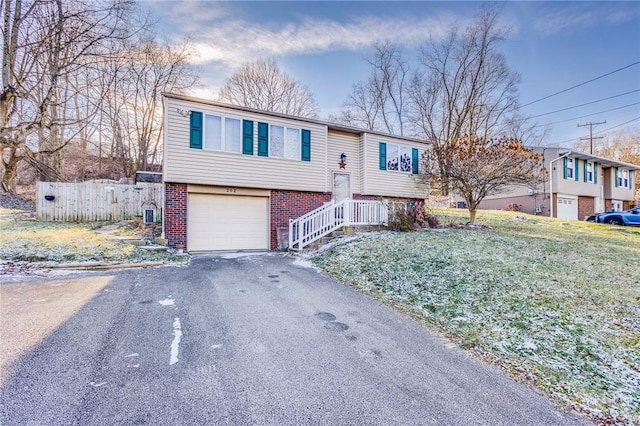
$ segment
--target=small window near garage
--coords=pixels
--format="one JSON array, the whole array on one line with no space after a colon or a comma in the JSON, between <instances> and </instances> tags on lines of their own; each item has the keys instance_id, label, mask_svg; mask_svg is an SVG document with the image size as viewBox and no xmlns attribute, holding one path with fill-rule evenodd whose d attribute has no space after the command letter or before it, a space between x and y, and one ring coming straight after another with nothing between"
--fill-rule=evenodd
<instances>
[{"instance_id":1,"label":"small window near garage","mask_svg":"<svg viewBox=\"0 0 640 426\"><path fill-rule=\"evenodd\" d=\"M144 212L144 223L154 223L155 221L155 210L151 209L145 209Z\"/></svg>"}]
</instances>

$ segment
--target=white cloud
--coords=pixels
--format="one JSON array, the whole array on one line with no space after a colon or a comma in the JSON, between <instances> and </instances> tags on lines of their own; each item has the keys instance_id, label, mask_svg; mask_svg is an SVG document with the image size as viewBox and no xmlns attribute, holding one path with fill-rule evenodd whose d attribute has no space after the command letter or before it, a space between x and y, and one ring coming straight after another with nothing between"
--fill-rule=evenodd
<instances>
[{"instance_id":1,"label":"white cloud","mask_svg":"<svg viewBox=\"0 0 640 426\"><path fill-rule=\"evenodd\" d=\"M256 23L237 20L218 22L210 26L194 38L199 56L196 63L203 64L215 61L220 61L231 67L235 67L245 62L259 58L283 56L287 55L319 53L334 50L348 50L355 51L367 48L377 41L384 39L404 45L414 46L428 40L429 36L439 38L451 28L452 19L440 19L432 18L405 20L393 18L389 19L369 17L346 23L328 19L318 20L308 18L297 22L288 22L277 28L262 26Z\"/></svg>"},{"instance_id":2,"label":"white cloud","mask_svg":"<svg viewBox=\"0 0 640 426\"><path fill-rule=\"evenodd\" d=\"M545 10L534 22L534 26L536 30L545 35L551 35L562 32L569 33L595 27L604 24L614 24L640 19L640 5L626 2L597 3L583 2L569 3L554 4Z\"/></svg>"}]
</instances>

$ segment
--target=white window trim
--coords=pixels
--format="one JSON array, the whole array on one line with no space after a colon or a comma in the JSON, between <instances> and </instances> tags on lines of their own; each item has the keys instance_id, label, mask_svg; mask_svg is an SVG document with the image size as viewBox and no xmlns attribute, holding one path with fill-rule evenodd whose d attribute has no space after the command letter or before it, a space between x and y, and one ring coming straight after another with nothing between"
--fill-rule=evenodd
<instances>
[{"instance_id":1,"label":"white window trim","mask_svg":"<svg viewBox=\"0 0 640 426\"><path fill-rule=\"evenodd\" d=\"M568 157L567 156L566 169L566 180L570 179L575 180L575 159Z\"/></svg>"},{"instance_id":2,"label":"white window trim","mask_svg":"<svg viewBox=\"0 0 640 426\"><path fill-rule=\"evenodd\" d=\"M386 144L386 166L385 171L389 172L393 172L405 174L413 174L413 147L399 144L381 141L381 142ZM398 164L398 170L389 169L389 163L390 155L389 157L390 150L389 146L394 146L398 147L398 158L397 156ZM400 170L400 160L401 152L404 148L409 151L409 171Z\"/></svg>"},{"instance_id":3,"label":"white window trim","mask_svg":"<svg viewBox=\"0 0 640 426\"><path fill-rule=\"evenodd\" d=\"M238 117L221 115L217 114L208 113L204 113L203 116L202 130L203 140L203 150L228 153L231 154L242 154L242 133L243 129L242 124L242 118ZM221 136L220 134L221 140L220 149L207 147L206 134L207 136L206 127L206 121L207 116L215 117L219 117L221 120ZM227 150L226 147L226 119L230 119L239 121L239 150L235 151Z\"/></svg>"},{"instance_id":4,"label":"white window trim","mask_svg":"<svg viewBox=\"0 0 640 426\"><path fill-rule=\"evenodd\" d=\"M300 127L287 126L283 124L273 123L267 122L269 130L268 133L268 158L273 158L281 160L296 161L302 161L302 128ZM287 130L296 130L298 133L298 154L297 158L288 157L284 156L286 151L285 147L287 134ZM272 134L273 136L272 127L275 126L283 128L283 157L272 155Z\"/></svg>"},{"instance_id":5,"label":"white window trim","mask_svg":"<svg viewBox=\"0 0 640 426\"><path fill-rule=\"evenodd\" d=\"M621 184L619 186L626 189L630 189L631 187L630 183L631 183L630 175L630 171L627 169L619 169Z\"/></svg>"},{"instance_id":6,"label":"white window trim","mask_svg":"<svg viewBox=\"0 0 640 426\"><path fill-rule=\"evenodd\" d=\"M594 162L590 161L585 161L585 167L587 175L590 173L591 175L590 179L588 176L586 182L589 183L593 183L594 181Z\"/></svg>"}]
</instances>

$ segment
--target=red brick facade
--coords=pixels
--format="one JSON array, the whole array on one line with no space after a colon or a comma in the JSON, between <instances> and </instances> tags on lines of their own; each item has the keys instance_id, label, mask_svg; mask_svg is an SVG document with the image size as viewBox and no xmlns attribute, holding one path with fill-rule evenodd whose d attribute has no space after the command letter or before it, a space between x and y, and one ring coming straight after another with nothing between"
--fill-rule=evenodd
<instances>
[{"instance_id":1,"label":"red brick facade","mask_svg":"<svg viewBox=\"0 0 640 426\"><path fill-rule=\"evenodd\" d=\"M587 196L578 196L578 220L582 220L591 215L595 214L595 198Z\"/></svg>"},{"instance_id":2,"label":"red brick facade","mask_svg":"<svg viewBox=\"0 0 640 426\"><path fill-rule=\"evenodd\" d=\"M170 248L176 248L178 244L182 244L187 248L187 184L165 183L165 199L164 222L165 237Z\"/></svg>"},{"instance_id":3,"label":"red brick facade","mask_svg":"<svg viewBox=\"0 0 640 426\"><path fill-rule=\"evenodd\" d=\"M332 193L303 192L295 191L272 190L270 196L270 246L272 250L278 249L278 228L288 229L290 219L295 219L321 206L332 199ZM170 248L176 248L178 244L183 244L187 250L187 203L188 197L186 184L165 183L165 216L164 221L165 237ZM374 196L365 196L358 194L353 194L353 198L359 200L378 200L382 197ZM413 200L420 203L425 200Z\"/></svg>"},{"instance_id":4,"label":"red brick facade","mask_svg":"<svg viewBox=\"0 0 640 426\"><path fill-rule=\"evenodd\" d=\"M295 219L321 206L332 199L332 193L326 193L288 191L272 190L270 200L270 211L271 215L270 224L270 243L271 249L278 249L277 228L288 228L289 224L289 219Z\"/></svg>"}]
</instances>

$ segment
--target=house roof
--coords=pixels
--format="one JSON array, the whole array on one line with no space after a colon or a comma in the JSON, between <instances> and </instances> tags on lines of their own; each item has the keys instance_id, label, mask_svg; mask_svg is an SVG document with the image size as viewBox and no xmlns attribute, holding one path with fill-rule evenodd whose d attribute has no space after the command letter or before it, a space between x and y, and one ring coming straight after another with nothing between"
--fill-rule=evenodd
<instances>
[{"instance_id":1,"label":"house roof","mask_svg":"<svg viewBox=\"0 0 640 426\"><path fill-rule=\"evenodd\" d=\"M361 135L365 133L383 137L390 137L402 139L413 142L426 144L425 140L403 136L394 135L382 132L357 128L319 120L315 119L295 116L279 113L260 110L248 107L235 105L189 96L167 92L164 92L163 96L174 99L193 102L245 112L257 113L278 118L291 119L308 123L325 126L330 130Z\"/></svg>"},{"instance_id":2,"label":"house roof","mask_svg":"<svg viewBox=\"0 0 640 426\"><path fill-rule=\"evenodd\" d=\"M622 167L627 168L630 170L640 170L640 165L636 165L594 155L572 150L567 150L563 152L559 151L560 155L569 155L574 158L591 161L598 162L601 166L608 167Z\"/></svg>"}]
</instances>

